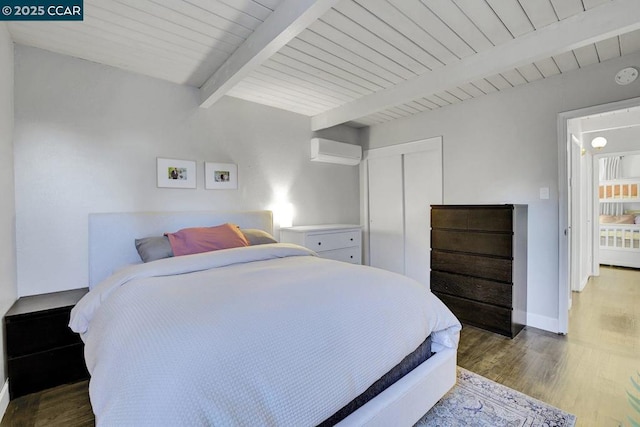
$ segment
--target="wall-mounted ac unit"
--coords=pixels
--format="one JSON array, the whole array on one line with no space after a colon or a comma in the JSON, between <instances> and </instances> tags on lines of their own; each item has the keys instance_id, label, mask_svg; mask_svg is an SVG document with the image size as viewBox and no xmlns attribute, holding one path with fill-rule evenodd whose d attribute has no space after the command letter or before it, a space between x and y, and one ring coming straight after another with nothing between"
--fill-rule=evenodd
<instances>
[{"instance_id":1,"label":"wall-mounted ac unit","mask_svg":"<svg viewBox=\"0 0 640 427\"><path fill-rule=\"evenodd\" d=\"M358 165L362 158L362 148L358 145L349 144L321 138L311 138L311 161L348 165Z\"/></svg>"}]
</instances>

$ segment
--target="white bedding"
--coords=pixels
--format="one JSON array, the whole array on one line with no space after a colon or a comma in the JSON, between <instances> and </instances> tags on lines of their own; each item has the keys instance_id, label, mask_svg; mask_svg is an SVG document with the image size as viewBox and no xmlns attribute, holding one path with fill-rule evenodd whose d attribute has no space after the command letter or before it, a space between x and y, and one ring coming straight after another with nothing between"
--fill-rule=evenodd
<instances>
[{"instance_id":1,"label":"white bedding","mask_svg":"<svg viewBox=\"0 0 640 427\"><path fill-rule=\"evenodd\" d=\"M84 297L72 311L70 326L86 340L85 356L91 376L90 397L98 425L271 425L294 426L317 425L358 395L415 349L431 333L434 351L457 347L460 324L447 308L422 285L403 276L377 269L318 258L311 251L295 245L271 244L167 259L130 267L103 281Z\"/></svg>"}]
</instances>

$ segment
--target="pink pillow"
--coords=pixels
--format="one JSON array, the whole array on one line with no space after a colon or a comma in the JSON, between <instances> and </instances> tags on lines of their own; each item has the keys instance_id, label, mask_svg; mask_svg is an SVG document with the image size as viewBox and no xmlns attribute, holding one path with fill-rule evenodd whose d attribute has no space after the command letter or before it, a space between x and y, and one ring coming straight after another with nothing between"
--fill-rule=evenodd
<instances>
[{"instance_id":1,"label":"pink pillow","mask_svg":"<svg viewBox=\"0 0 640 427\"><path fill-rule=\"evenodd\" d=\"M186 228L174 233L166 233L173 251L174 256L178 256L212 251L231 248L249 246L249 244L245 237L236 225L227 223L219 226Z\"/></svg>"}]
</instances>

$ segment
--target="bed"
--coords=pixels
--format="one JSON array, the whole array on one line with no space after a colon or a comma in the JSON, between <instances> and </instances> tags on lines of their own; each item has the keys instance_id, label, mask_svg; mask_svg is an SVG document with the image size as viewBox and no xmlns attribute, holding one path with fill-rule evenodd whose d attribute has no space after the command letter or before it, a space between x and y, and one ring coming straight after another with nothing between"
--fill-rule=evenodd
<instances>
[{"instance_id":1,"label":"bed","mask_svg":"<svg viewBox=\"0 0 640 427\"><path fill-rule=\"evenodd\" d=\"M600 181L599 190L599 198L601 203L604 203L636 201L636 202L640 200L640 178L623 178L612 180Z\"/></svg>"},{"instance_id":2,"label":"bed","mask_svg":"<svg viewBox=\"0 0 640 427\"><path fill-rule=\"evenodd\" d=\"M601 181L598 190L598 197L602 203L614 203L640 200L640 178L623 178L614 180Z\"/></svg>"},{"instance_id":3,"label":"bed","mask_svg":"<svg viewBox=\"0 0 640 427\"><path fill-rule=\"evenodd\" d=\"M185 228L231 223L243 230L256 228L272 233L272 217L269 211L233 212L90 214L90 291L73 310L70 325L85 341L85 358L90 374L90 397L98 425L318 425L412 425L454 385L460 323L442 303L419 283L387 271L318 258L313 252L296 245L272 243L166 258L142 264L132 240ZM406 368L406 363L414 363L409 372L389 385L379 383ZM369 391L365 404L360 398Z\"/></svg>"},{"instance_id":4,"label":"bed","mask_svg":"<svg viewBox=\"0 0 640 427\"><path fill-rule=\"evenodd\" d=\"M640 224L600 222L600 254L599 259L601 264L636 268L640 268ZM621 215L623 222L628 215ZM638 215L630 215L635 218ZM614 221L621 220L614 218Z\"/></svg>"},{"instance_id":5,"label":"bed","mask_svg":"<svg viewBox=\"0 0 640 427\"><path fill-rule=\"evenodd\" d=\"M638 268L640 268L640 213L637 209L640 204L640 178L624 178L612 180L601 181L599 187L599 203L614 203L617 207L617 213L625 212L619 215L600 215L599 226L599 264Z\"/></svg>"}]
</instances>

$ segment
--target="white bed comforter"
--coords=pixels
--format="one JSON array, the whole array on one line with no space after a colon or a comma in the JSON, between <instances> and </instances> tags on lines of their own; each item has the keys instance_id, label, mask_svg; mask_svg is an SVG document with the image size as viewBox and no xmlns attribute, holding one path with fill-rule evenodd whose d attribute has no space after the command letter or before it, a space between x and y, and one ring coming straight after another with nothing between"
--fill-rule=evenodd
<instances>
[{"instance_id":1,"label":"white bed comforter","mask_svg":"<svg viewBox=\"0 0 640 427\"><path fill-rule=\"evenodd\" d=\"M342 407L394 366L431 334L434 350L457 347L460 324L447 308L423 286L407 278L378 269L321 259L302 247L284 244L271 244L167 259L129 267L102 282L83 298L72 311L70 326L86 340L85 357L91 377L90 396L98 425L118 426L239 425L262 425L301 426L318 424Z\"/></svg>"}]
</instances>

